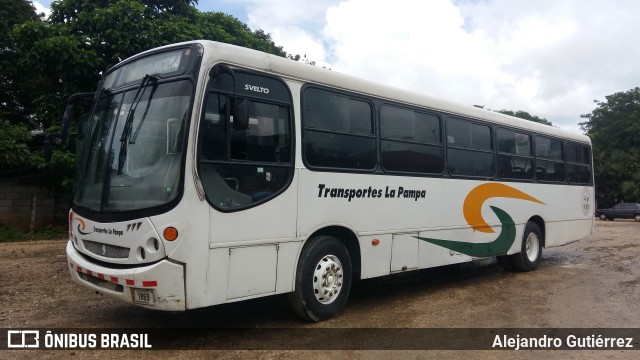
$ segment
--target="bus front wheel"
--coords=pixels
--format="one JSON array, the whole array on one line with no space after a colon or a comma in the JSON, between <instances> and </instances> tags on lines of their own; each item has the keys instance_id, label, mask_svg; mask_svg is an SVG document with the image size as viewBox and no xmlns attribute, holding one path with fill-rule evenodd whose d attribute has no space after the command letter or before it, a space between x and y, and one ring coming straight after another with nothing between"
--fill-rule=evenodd
<instances>
[{"instance_id":1,"label":"bus front wheel","mask_svg":"<svg viewBox=\"0 0 640 360\"><path fill-rule=\"evenodd\" d=\"M350 256L344 245L338 240L330 236L318 236L309 240L303 249L297 267L295 282L295 291L289 294L289 302L294 312L303 319L317 322L337 315L343 308L347 301L352 280L352 272Z\"/></svg>"},{"instance_id":2,"label":"bus front wheel","mask_svg":"<svg viewBox=\"0 0 640 360\"><path fill-rule=\"evenodd\" d=\"M533 222L528 222L525 227L521 247L521 252L511 255L511 262L515 269L519 271L526 272L535 270L538 266L540 262L542 252L543 236L539 226Z\"/></svg>"}]
</instances>

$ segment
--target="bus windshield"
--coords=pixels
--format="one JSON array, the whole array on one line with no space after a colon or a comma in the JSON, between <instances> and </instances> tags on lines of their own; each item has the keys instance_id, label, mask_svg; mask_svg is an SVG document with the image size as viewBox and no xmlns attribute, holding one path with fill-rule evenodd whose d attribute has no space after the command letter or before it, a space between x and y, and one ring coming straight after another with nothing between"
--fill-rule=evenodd
<instances>
[{"instance_id":1,"label":"bus windshield","mask_svg":"<svg viewBox=\"0 0 640 360\"><path fill-rule=\"evenodd\" d=\"M80 170L77 174L74 204L92 210L121 211L143 209L166 204L177 197L184 148L183 137L193 93L193 83L185 78L160 80L153 76L146 75L138 84L115 91L103 88L99 95L98 102L84 130L83 143L79 148Z\"/></svg>"}]
</instances>

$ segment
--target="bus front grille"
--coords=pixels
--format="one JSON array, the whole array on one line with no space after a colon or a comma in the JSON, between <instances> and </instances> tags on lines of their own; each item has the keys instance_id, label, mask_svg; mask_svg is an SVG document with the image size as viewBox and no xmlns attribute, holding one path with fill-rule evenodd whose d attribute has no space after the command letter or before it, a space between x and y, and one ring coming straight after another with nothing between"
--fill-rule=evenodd
<instances>
[{"instance_id":1,"label":"bus front grille","mask_svg":"<svg viewBox=\"0 0 640 360\"><path fill-rule=\"evenodd\" d=\"M101 243L88 240L83 240L84 247L89 251L95 254L99 255L103 257L114 258L129 258L130 249L129 248L106 244Z\"/></svg>"}]
</instances>

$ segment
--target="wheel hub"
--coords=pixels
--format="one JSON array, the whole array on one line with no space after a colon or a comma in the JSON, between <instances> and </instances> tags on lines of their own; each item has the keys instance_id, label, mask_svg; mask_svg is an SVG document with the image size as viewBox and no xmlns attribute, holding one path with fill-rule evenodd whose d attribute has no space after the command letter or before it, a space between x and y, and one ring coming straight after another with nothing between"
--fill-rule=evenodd
<instances>
[{"instance_id":1,"label":"wheel hub","mask_svg":"<svg viewBox=\"0 0 640 360\"><path fill-rule=\"evenodd\" d=\"M533 262L534 261L535 261L538 256L540 248L540 244L538 236L534 233L530 233L526 240L525 246L526 254L529 260Z\"/></svg>"},{"instance_id":2,"label":"wheel hub","mask_svg":"<svg viewBox=\"0 0 640 360\"><path fill-rule=\"evenodd\" d=\"M344 275L341 263L337 257L333 255L326 255L318 263L315 268L313 280L313 288L316 299L323 304L331 304L338 296L342 288L342 279Z\"/></svg>"}]
</instances>

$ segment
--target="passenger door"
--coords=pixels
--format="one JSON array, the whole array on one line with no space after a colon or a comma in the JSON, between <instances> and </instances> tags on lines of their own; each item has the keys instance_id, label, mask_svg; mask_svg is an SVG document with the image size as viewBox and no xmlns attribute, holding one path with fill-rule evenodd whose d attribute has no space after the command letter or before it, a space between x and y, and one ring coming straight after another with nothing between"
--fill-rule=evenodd
<instances>
[{"instance_id":1,"label":"passenger door","mask_svg":"<svg viewBox=\"0 0 640 360\"><path fill-rule=\"evenodd\" d=\"M274 293L277 285L279 259L282 251L290 251L287 244L294 244L296 233L297 194L295 186L293 116L291 95L286 84L278 79L258 74L225 68L224 71L215 71L208 88L199 130L198 153L198 172L206 198L210 206L210 264L214 302Z\"/></svg>"}]
</instances>

